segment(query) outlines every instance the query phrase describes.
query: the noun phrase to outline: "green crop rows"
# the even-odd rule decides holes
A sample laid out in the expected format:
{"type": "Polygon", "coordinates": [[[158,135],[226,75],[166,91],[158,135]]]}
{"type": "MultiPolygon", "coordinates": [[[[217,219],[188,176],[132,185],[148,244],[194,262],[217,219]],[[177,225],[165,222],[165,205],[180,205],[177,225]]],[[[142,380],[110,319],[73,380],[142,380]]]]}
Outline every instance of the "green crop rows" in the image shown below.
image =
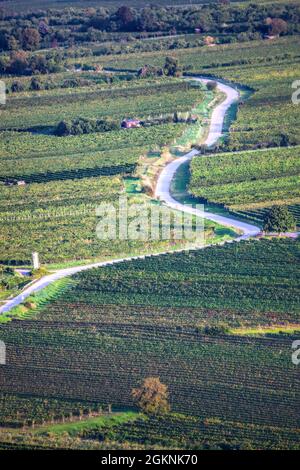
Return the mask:
{"type": "MultiPolygon", "coordinates": [[[[145,259],[85,272],[76,276],[68,289],[40,309],[35,318],[6,324],[0,327],[1,338],[7,343],[9,364],[1,370],[0,386],[2,391],[11,395],[16,393],[37,396],[41,399],[72,400],[112,404],[115,409],[125,409],[132,406],[130,391],[144,377],[151,375],[158,376],[169,386],[172,410],[190,416],[185,418],[173,415],[162,419],[160,428],[155,432],[155,421],[124,424],[116,432],[120,441],[128,439],[131,432],[133,442],[141,442],[145,433],[148,437],[147,442],[187,446],[192,441],[202,445],[218,446],[225,442],[234,446],[284,447],[297,446],[296,429],[299,425],[297,410],[297,390],[300,384],[297,371],[290,358],[292,337],[283,335],[255,338],[226,335],[209,336],[199,333],[198,326],[226,320],[230,326],[294,322],[299,311],[299,291],[298,282],[299,243],[293,240],[248,242],[192,252],[145,259]],[[181,441],[178,434],[181,422],[190,428],[185,441],[181,441]],[[230,436],[230,429],[234,430],[234,437],[230,436]]],[[[10,419],[16,419],[13,410],[14,400],[7,400],[10,419]]],[[[62,412],[70,407],[62,404],[62,412]]]]}
{"type": "Polygon", "coordinates": [[[51,90],[37,95],[29,93],[22,97],[14,96],[8,100],[8,105],[1,113],[0,129],[25,129],[43,126],[54,126],[61,120],[79,117],[92,118],[110,118],[120,121],[127,117],[141,118],[162,113],[173,113],[177,111],[189,111],[196,101],[201,100],[201,93],[197,90],[190,88],[188,82],[181,81],[172,83],[166,83],[162,80],[161,84],[150,83],[143,86],[132,83],[126,88],[106,89],[97,91],[89,88],[80,92],[65,90],[65,94],[56,94],[56,90],[51,90]]]}
{"type": "MultiPolygon", "coordinates": [[[[299,240],[277,238],[248,241],[140,259],[82,272],[30,297],[28,306],[22,305],[0,324],[0,338],[7,346],[7,364],[0,367],[0,449],[19,448],[109,448],[242,449],[299,449],[299,373],[291,359],[291,346],[299,327],[299,240]],[[171,412],[164,416],[148,417],[136,412],[130,391],[149,375],[158,377],[169,387],[171,412]],[[97,424],[77,426],[83,415],[87,419],[112,405],[114,413],[97,424]],[[59,426],[67,423],[74,425],[68,436],[59,426]]],[[[30,265],[32,251],[38,250],[43,264],[58,268],[62,266],[168,250],[175,247],[173,242],[105,241],[96,238],[96,206],[101,202],[116,203],[120,195],[128,192],[132,201],[140,203],[149,197],[142,191],[141,165],[151,160],[147,154],[159,159],[162,148],[196,139],[207,131],[178,123],[65,137],[54,136],[53,129],[60,120],[81,117],[100,119],[146,118],[182,111],[201,110],[212,96],[181,79],[166,77],[139,79],[124,69],[137,70],[146,64],[162,67],[168,54],[177,57],[184,72],[220,77],[239,84],[240,103],[230,111],[237,118],[225,124],[229,132],[212,154],[202,155],[192,161],[190,192],[223,212],[225,207],[231,214],[260,225],[267,210],[272,204],[287,205],[300,223],[299,166],[299,108],[291,102],[292,84],[299,76],[299,35],[274,39],[234,43],[212,47],[189,47],[182,49],[122,54],[77,57],[66,49],[66,70],[51,75],[57,86],[49,90],[28,91],[31,77],[7,77],[8,87],[16,80],[26,85],[26,91],[9,94],[6,108],[1,108],[0,139],[0,264],[30,265]],[[69,70],[78,62],[117,69],[129,79],[103,83],[104,71],[88,87],[60,88],[58,82],[80,76],[69,70]],[[13,184],[23,179],[26,185],[13,184]]],[[[224,237],[225,229],[217,227],[213,237],[224,237]]],[[[47,75],[35,77],[43,83],[49,79],[47,75]]]]}
{"type": "MultiPolygon", "coordinates": [[[[237,121],[232,125],[229,146],[230,150],[240,150],[248,148],[275,146],[280,145],[283,134],[291,145],[300,143],[298,127],[299,119],[299,106],[294,105],[291,100],[293,91],[292,84],[299,76],[299,36],[289,38],[281,38],[270,41],[256,41],[234,44],[221,45],[215,48],[194,48],[190,50],[180,50],[172,51],[172,55],[178,58],[181,64],[188,73],[195,73],[220,77],[248,87],[247,94],[251,90],[255,93],[239,107],[237,121]]],[[[161,66],[164,60],[165,52],[158,52],[130,54],[127,58],[120,56],[107,56],[96,60],[104,66],[109,67],[137,69],[147,63],[161,66]]],[[[89,64],[92,59],[86,58],[89,64]]],[[[245,101],[242,96],[241,101],[245,101]]]]}

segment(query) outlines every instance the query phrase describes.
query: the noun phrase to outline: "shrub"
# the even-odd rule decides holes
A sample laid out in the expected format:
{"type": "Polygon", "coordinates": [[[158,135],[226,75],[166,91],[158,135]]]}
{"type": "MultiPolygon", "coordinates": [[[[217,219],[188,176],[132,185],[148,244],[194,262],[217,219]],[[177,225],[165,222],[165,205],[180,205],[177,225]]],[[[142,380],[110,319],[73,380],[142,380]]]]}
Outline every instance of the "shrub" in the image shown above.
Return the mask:
{"type": "Polygon", "coordinates": [[[30,87],[30,91],[31,90],[35,91],[42,90],[43,87],[41,82],[36,78],[35,77],[31,79],[30,87]]]}
{"type": "Polygon", "coordinates": [[[279,233],[284,232],[291,231],[295,230],[296,222],[294,216],[291,214],[286,206],[273,206],[270,210],[265,216],[263,230],[269,232],[277,232],[279,233]]]}
{"type": "Polygon", "coordinates": [[[119,129],[119,125],[114,121],[98,120],[94,120],[82,118],[78,118],[71,121],[64,120],[59,123],[56,128],[55,133],[58,136],[78,135],[94,133],[95,132],[107,132],[119,129]]]}

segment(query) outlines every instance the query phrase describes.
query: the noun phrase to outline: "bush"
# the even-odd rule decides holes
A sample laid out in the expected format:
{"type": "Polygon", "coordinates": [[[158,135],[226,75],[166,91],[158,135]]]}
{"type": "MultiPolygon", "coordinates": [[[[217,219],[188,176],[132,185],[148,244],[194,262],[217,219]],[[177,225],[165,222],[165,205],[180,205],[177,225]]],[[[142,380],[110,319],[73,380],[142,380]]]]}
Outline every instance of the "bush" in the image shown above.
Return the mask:
{"type": "Polygon", "coordinates": [[[217,83],[214,81],[209,81],[206,86],[208,87],[206,88],[210,91],[214,91],[217,87],[217,83]]]}
{"type": "Polygon", "coordinates": [[[34,91],[38,91],[43,89],[42,83],[36,78],[35,77],[31,79],[30,88],[29,86],[30,90],[34,91]]]}
{"type": "Polygon", "coordinates": [[[220,323],[217,325],[201,326],[197,329],[200,334],[211,336],[216,336],[221,335],[228,334],[230,331],[229,327],[226,324],[220,323]]]}
{"type": "Polygon", "coordinates": [[[166,57],[165,63],[163,71],[166,76],[170,76],[177,77],[181,75],[181,70],[178,63],[178,59],[173,57],[166,57]]]}
{"type": "Polygon", "coordinates": [[[94,83],[90,80],[86,79],[82,79],[70,78],[72,79],[68,79],[64,80],[61,86],[61,88],[72,88],[88,86],[92,85],[94,83]]]}
{"type": "Polygon", "coordinates": [[[13,93],[17,92],[21,92],[25,90],[25,88],[22,82],[18,81],[14,81],[11,86],[11,90],[13,93]]]}

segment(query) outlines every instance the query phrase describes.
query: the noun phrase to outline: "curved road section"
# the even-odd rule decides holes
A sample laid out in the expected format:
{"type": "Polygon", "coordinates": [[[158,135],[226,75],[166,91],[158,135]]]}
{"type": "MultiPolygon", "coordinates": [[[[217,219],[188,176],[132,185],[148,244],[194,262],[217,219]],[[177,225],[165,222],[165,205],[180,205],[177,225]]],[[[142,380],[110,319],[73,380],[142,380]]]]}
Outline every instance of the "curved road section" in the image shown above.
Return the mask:
{"type": "MultiPolygon", "coordinates": [[[[171,196],[170,189],[173,178],[180,165],[192,159],[194,156],[199,154],[197,150],[192,150],[184,156],[179,158],[167,165],[160,175],[158,180],[155,194],[157,198],[164,202],[169,206],[178,210],[195,214],[196,215],[236,229],[244,234],[235,240],[238,240],[254,236],[260,232],[260,228],[232,219],[211,213],[198,210],[182,204],[177,201],[171,196]]],[[[8,300],[5,305],[0,307],[0,314],[10,310],[24,301],[29,296],[35,292],[39,291],[53,282],[63,278],[85,270],[136,259],[143,259],[147,256],[132,257],[117,259],[111,261],[95,263],[87,265],[74,267],[60,270],[45,276],[25,288],[22,293],[12,299],[8,300]]],[[[225,93],[226,99],[213,110],[208,137],[205,142],[206,146],[211,146],[215,144],[222,134],[225,115],[227,111],[233,103],[237,101],[239,96],[238,92],[234,88],[217,81],[217,86],[219,90],[225,93]]],[[[210,80],[199,78],[193,79],[206,83],[210,80]]],[[[156,256],[154,253],[148,256],[156,256]]],[[[159,252],[157,255],[163,254],[159,252]]]]}
{"type": "MultiPolygon", "coordinates": [[[[155,194],[156,198],[160,200],[170,207],[185,212],[192,213],[197,216],[202,217],[220,224],[226,226],[233,228],[244,234],[238,239],[244,239],[256,235],[261,231],[258,227],[227,217],[208,212],[203,211],[186,206],[177,201],[172,197],[170,188],[173,179],[179,167],[183,164],[191,160],[195,156],[200,154],[197,150],[193,150],[182,157],[175,160],[166,166],[161,173],[158,179],[155,194]]],[[[239,98],[239,94],[234,88],[217,81],[217,88],[226,95],[226,99],[214,108],[211,118],[210,126],[208,136],[204,144],[208,147],[213,146],[222,135],[225,115],[228,110],[239,98]]],[[[209,80],[201,78],[193,78],[206,84],[209,80]]]]}

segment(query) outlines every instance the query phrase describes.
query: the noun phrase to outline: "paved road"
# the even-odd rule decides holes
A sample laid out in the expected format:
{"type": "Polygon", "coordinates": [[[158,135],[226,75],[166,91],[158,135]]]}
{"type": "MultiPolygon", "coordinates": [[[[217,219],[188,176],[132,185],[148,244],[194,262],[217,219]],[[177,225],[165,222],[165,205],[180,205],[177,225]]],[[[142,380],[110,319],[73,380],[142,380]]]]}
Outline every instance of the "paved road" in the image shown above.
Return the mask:
{"type": "MultiPolygon", "coordinates": [[[[221,224],[241,231],[244,234],[238,239],[246,238],[257,235],[260,231],[259,227],[223,216],[208,212],[197,210],[180,203],[173,198],[170,192],[171,183],[179,167],[200,153],[196,150],[193,150],[182,157],[175,160],[166,166],[161,173],[158,179],[155,194],[156,198],[164,202],[170,207],[185,212],[192,213],[196,215],[221,224]]],[[[234,88],[217,81],[217,86],[219,90],[226,94],[226,99],[213,109],[209,131],[205,144],[209,147],[215,144],[222,135],[223,126],[225,115],[230,106],[238,100],[239,96],[238,92],[234,88]]],[[[206,83],[210,80],[199,78],[195,79],[206,83]]]]}
{"type": "MultiPolygon", "coordinates": [[[[223,225],[238,229],[243,233],[238,240],[255,235],[261,231],[258,227],[251,225],[218,215],[207,212],[203,212],[189,207],[187,207],[173,199],[170,193],[170,188],[171,182],[179,166],[192,158],[199,153],[195,149],[190,152],[167,165],[160,175],[158,181],[156,189],[156,197],[165,202],[169,206],[187,212],[193,213],[197,215],[219,223],[223,225]]],[[[108,265],[141,258],[142,260],[146,256],[138,256],[136,257],[122,258],[107,262],[101,262],[59,270],[54,273],[45,276],[23,290],[23,292],[0,307],[0,314],[8,311],[23,302],[29,296],[33,293],[39,291],[53,282],[60,279],[82,271],[98,267],[108,266],[108,265]]],[[[223,123],[226,112],[231,105],[238,99],[238,92],[231,87],[218,82],[218,88],[226,94],[226,99],[213,110],[210,127],[208,136],[205,143],[208,146],[215,144],[222,134],[223,123]]],[[[207,82],[209,80],[197,78],[203,82],[207,82]]]]}
{"type": "Polygon", "coordinates": [[[41,290],[53,282],[68,276],[70,276],[79,272],[90,269],[105,266],[135,259],[144,259],[146,256],[138,256],[136,257],[122,258],[104,262],[100,262],[86,265],[63,269],[42,277],[42,278],[31,284],[26,288],[17,296],[12,299],[8,300],[4,305],[0,307],[0,314],[6,312],[7,312],[24,301],[28,297],[32,294],[41,290]]]}

